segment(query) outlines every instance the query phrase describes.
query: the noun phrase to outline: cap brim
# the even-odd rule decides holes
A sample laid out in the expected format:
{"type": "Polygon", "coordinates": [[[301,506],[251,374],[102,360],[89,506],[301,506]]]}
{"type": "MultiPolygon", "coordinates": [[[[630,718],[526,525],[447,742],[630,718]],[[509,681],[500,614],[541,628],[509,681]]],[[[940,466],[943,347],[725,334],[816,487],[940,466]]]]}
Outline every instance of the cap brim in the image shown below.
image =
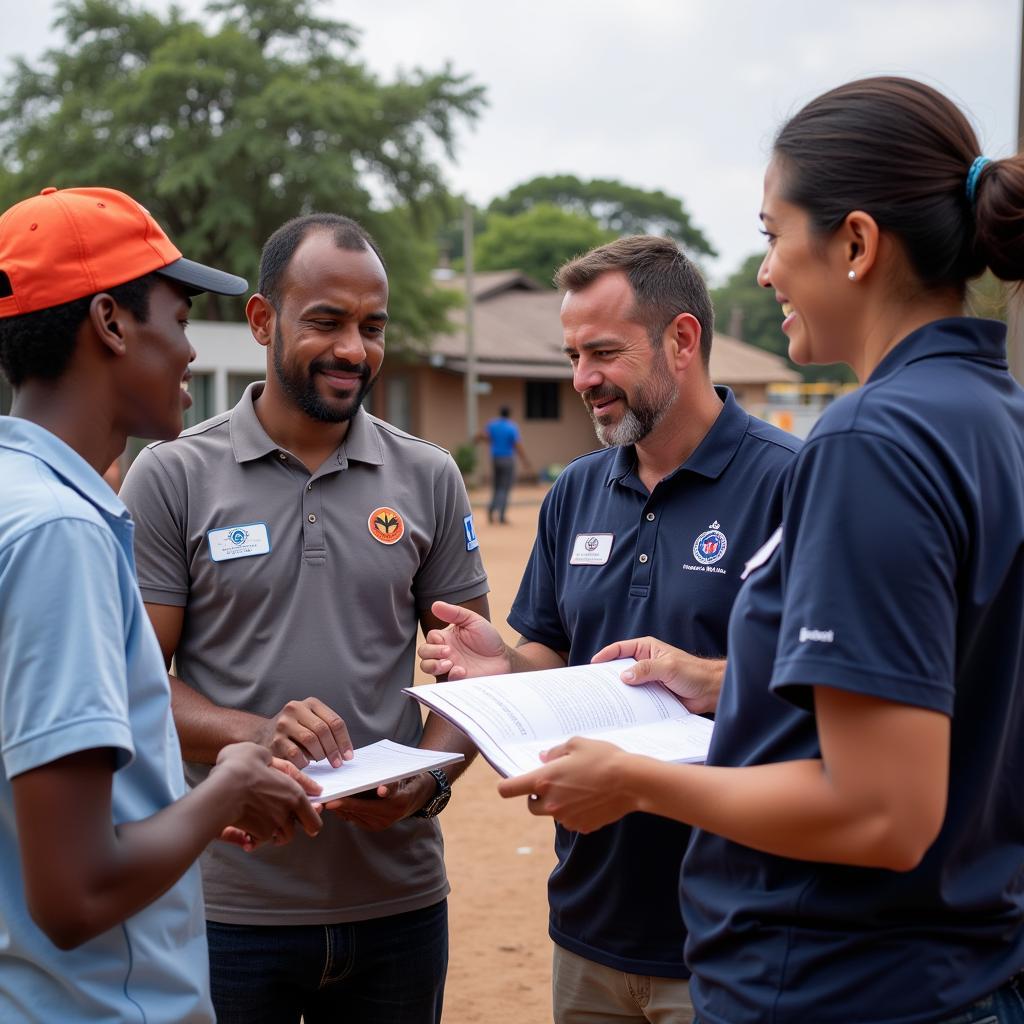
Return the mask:
{"type": "Polygon", "coordinates": [[[182,258],[156,271],[156,272],[185,285],[197,292],[211,292],[222,295],[235,296],[245,293],[248,289],[248,283],[245,279],[184,258],[182,258]]]}

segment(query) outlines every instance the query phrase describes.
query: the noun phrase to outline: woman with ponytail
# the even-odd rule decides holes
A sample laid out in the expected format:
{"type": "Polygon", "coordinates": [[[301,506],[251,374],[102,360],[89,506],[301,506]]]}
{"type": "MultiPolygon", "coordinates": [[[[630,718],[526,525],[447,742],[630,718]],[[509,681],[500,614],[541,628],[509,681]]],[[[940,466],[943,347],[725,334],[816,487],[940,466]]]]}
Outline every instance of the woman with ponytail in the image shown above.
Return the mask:
{"type": "MultiPolygon", "coordinates": [[[[875,78],[846,84],[812,101],[780,130],[768,168],[761,216],[769,248],[757,277],[779,300],[792,358],[801,363],[846,361],[864,386],[830,406],[811,433],[785,484],[781,531],[751,560],[729,624],[729,659],[708,766],[670,765],[578,738],[550,752],[543,769],[502,784],[503,794],[535,793],[531,808],[584,832],[638,809],[697,825],[683,868],[681,888],[694,1007],[701,1024],[912,1024],[1024,1021],[1024,432],[1024,393],[1008,374],[1003,324],[964,316],[966,284],[987,267],[1007,282],[1024,279],[1024,161],[986,159],[963,112],[927,85],[898,78],[875,78]]],[[[686,658],[658,645],[661,653],[635,676],[669,679],[685,695],[686,658]]],[[[624,642],[598,656],[652,654],[650,640],[624,642]]]]}

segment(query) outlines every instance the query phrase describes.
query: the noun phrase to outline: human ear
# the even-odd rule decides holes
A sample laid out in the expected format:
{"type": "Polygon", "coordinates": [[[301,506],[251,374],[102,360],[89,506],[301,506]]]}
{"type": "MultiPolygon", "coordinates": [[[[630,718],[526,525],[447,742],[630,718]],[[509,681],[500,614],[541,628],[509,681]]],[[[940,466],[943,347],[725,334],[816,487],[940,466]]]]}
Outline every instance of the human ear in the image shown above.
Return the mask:
{"type": "Polygon", "coordinates": [[[666,329],[669,361],[677,370],[684,370],[699,356],[702,331],[699,321],[690,313],[681,313],[674,318],[666,329]]]}
{"type": "Polygon", "coordinates": [[[854,276],[851,280],[863,280],[877,262],[879,246],[879,228],[873,217],[863,211],[854,211],[848,214],[839,230],[843,256],[843,268],[846,273],[853,272],[854,276]]]}
{"type": "Polygon", "coordinates": [[[273,337],[273,328],[276,311],[268,299],[260,293],[256,293],[251,296],[246,305],[246,314],[253,337],[260,344],[265,347],[269,347],[273,337]]]}
{"type": "Polygon", "coordinates": [[[107,293],[101,293],[94,296],[89,306],[88,319],[100,342],[114,354],[122,357],[127,350],[124,328],[128,314],[120,308],[114,299],[107,293]]]}

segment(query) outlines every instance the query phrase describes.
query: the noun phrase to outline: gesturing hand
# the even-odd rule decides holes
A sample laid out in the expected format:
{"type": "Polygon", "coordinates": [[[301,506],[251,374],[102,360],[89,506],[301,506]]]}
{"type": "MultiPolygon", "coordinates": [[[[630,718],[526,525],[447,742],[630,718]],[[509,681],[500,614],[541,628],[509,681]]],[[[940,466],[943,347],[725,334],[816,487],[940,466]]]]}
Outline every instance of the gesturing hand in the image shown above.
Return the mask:
{"type": "Polygon", "coordinates": [[[437,618],[449,624],[443,629],[432,629],[426,635],[425,642],[418,647],[421,669],[432,676],[447,675],[450,680],[486,675],[507,673],[512,670],[508,650],[496,628],[481,615],[463,607],[439,601],[433,604],[432,611],[437,618]]]}
{"type": "Polygon", "coordinates": [[[344,719],[316,697],[308,697],[303,700],[290,700],[274,718],[265,720],[254,739],[276,755],[301,769],[311,761],[326,759],[335,767],[339,767],[343,760],[350,760],[353,755],[353,747],[344,719]]]}
{"type": "Polygon", "coordinates": [[[725,666],[725,659],[710,659],[697,657],[652,637],[648,636],[621,641],[607,646],[593,656],[592,663],[605,662],[621,658],[634,657],[637,662],[621,674],[622,681],[632,685],[658,680],[679,697],[688,710],[694,713],[712,712],[716,708],[725,666]]]}

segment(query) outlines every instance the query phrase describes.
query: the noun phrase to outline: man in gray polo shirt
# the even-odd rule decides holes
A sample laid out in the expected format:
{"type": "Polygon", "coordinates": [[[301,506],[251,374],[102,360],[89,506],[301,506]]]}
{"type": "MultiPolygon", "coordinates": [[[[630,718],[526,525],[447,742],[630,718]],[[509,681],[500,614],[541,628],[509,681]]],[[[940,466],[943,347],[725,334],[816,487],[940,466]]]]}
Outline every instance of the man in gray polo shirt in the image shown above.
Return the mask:
{"type": "MultiPolygon", "coordinates": [[[[382,364],[389,285],[376,245],[356,223],[335,215],[318,214],[288,222],[267,241],[261,261],[259,291],[246,306],[253,335],[268,351],[267,383],[251,385],[235,409],[143,451],[120,492],[137,522],[136,549],[140,587],[167,661],[175,657],[174,710],[191,782],[202,780],[223,744],[252,739],[299,765],[326,756],[338,763],[356,747],[381,739],[471,753],[467,739],[439,718],[422,725],[416,705],[399,692],[412,678],[417,628],[440,626],[429,607],[438,598],[487,612],[487,586],[462,480],[448,453],[370,416],[360,405],[382,364]]],[[[217,849],[203,863],[214,1004],[221,1024],[334,1020],[419,1024],[439,1021],[447,960],[446,883],[437,814],[447,800],[450,778],[437,772],[380,789],[374,797],[343,799],[318,839],[256,850],[217,849]]]]}

